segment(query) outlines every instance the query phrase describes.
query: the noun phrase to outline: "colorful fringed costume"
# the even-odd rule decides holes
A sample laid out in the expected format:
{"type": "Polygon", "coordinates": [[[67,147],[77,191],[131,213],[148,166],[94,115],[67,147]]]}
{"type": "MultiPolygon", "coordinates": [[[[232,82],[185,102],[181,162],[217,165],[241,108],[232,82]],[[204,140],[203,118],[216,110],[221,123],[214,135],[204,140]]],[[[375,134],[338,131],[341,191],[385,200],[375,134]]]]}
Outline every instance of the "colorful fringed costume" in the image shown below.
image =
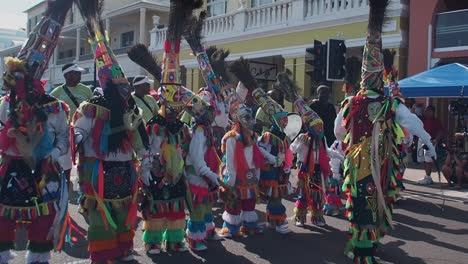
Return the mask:
{"type": "Polygon", "coordinates": [[[198,250],[207,249],[204,240],[216,237],[215,226],[213,220],[212,208],[218,197],[218,173],[221,162],[217,154],[212,130],[210,126],[198,125],[193,128],[192,139],[190,143],[189,154],[187,158],[187,177],[192,197],[192,202],[193,206],[190,214],[190,218],[187,224],[187,238],[191,248],[198,250]]]}
{"type": "Polygon", "coordinates": [[[4,258],[14,246],[15,236],[15,231],[18,225],[28,227],[28,255],[26,263],[32,263],[37,261],[45,263],[50,260],[50,252],[54,247],[54,237],[50,236],[59,230],[51,230],[52,227],[60,230],[61,226],[57,225],[55,218],[66,216],[68,199],[68,190],[64,176],[60,168],[48,158],[52,155],[57,155],[53,159],[57,162],[58,154],[65,154],[69,146],[67,118],[68,106],[52,97],[43,94],[37,95],[40,99],[35,103],[34,109],[28,109],[28,105],[17,98],[16,104],[17,108],[12,108],[10,95],[4,97],[0,106],[0,121],[6,124],[1,133],[1,150],[2,154],[0,169],[0,228],[2,232],[0,239],[0,260],[8,262],[8,258],[4,258]],[[37,111],[44,115],[45,120],[41,122],[34,121],[32,126],[27,125],[26,120],[21,120],[21,126],[16,129],[13,121],[8,113],[10,108],[20,114],[30,115],[37,111]]]}
{"type": "MultiPolygon", "coordinates": [[[[196,56],[204,80],[207,86],[198,94],[205,104],[198,108],[189,105],[186,109],[193,117],[195,125],[192,130],[192,139],[190,143],[190,148],[186,163],[187,177],[192,198],[193,207],[187,225],[187,239],[192,250],[199,251],[207,249],[207,245],[205,241],[208,239],[220,239],[215,230],[212,213],[213,203],[218,199],[219,173],[221,163],[218,153],[218,147],[224,134],[228,123],[227,108],[226,104],[222,101],[221,90],[221,84],[211,65],[210,60],[201,43],[201,32],[206,14],[203,10],[198,18],[194,17],[187,27],[184,33],[184,37],[196,56]]],[[[194,99],[199,96],[193,96],[194,99]]]]}
{"type": "Polygon", "coordinates": [[[160,86],[159,91],[161,106],[159,113],[148,122],[147,129],[150,140],[150,154],[157,166],[143,172],[145,185],[143,189],[144,201],[142,208],[142,214],[144,219],[143,230],[144,228],[143,239],[148,254],[159,254],[164,241],[166,250],[181,251],[187,250],[184,240],[185,230],[185,209],[191,210],[191,197],[187,185],[185,166],[185,160],[188,153],[191,138],[188,127],[177,118],[184,108],[193,110],[192,114],[197,112],[205,113],[205,105],[202,99],[196,96],[189,90],[181,85],[180,72],[180,62],[179,58],[181,40],[185,25],[192,16],[193,10],[200,7],[203,1],[185,0],[170,0],[170,7],[168,31],[164,45],[164,50],[160,86]]]}
{"type": "MultiPolygon", "coordinates": [[[[111,144],[117,144],[109,141],[112,133],[111,122],[111,112],[113,108],[104,96],[100,96],[80,105],[75,114],[73,121],[76,141],[81,143],[78,171],[80,188],[82,195],[80,199],[81,208],[88,217],[89,221],[88,236],[90,257],[93,262],[112,260],[128,256],[133,247],[134,227],[136,225],[138,178],[136,169],[138,164],[133,158],[136,152],[144,154],[144,148],[140,133],[136,128],[130,128],[124,129],[124,137],[114,153],[109,150],[111,144]]],[[[141,115],[137,118],[142,122],[141,115]]]]}
{"type": "Polygon", "coordinates": [[[160,164],[160,169],[151,171],[152,178],[143,190],[143,194],[142,215],[144,220],[143,225],[143,240],[148,251],[153,250],[159,250],[164,241],[166,244],[166,249],[171,250],[177,250],[186,246],[183,243],[185,232],[185,210],[190,204],[186,204],[188,196],[185,169],[185,159],[189,150],[190,136],[188,128],[185,124],[178,120],[171,122],[166,121],[164,117],[157,115],[150,120],[147,125],[147,129],[150,143],[150,153],[160,153],[155,158],[160,164]]]}
{"type": "Polygon", "coordinates": [[[28,39],[16,58],[5,58],[6,70],[3,76],[5,94],[0,105],[0,121],[3,125],[0,135],[0,231],[0,264],[8,263],[12,257],[11,249],[14,248],[16,227],[27,227],[28,250],[25,263],[49,263],[52,249],[61,250],[68,220],[68,187],[62,170],[58,164],[58,158],[67,152],[69,145],[69,132],[67,122],[69,107],[64,103],[51,96],[45,94],[44,85],[40,80],[56,47],[66,14],[73,4],[71,0],[47,1],[47,9],[42,18],[30,34],[28,39]]]}
{"type": "Polygon", "coordinates": [[[237,235],[241,232],[247,234],[257,233],[259,230],[257,226],[258,217],[255,208],[258,192],[258,183],[260,175],[260,171],[264,163],[262,154],[255,142],[251,139],[244,139],[251,144],[246,146],[239,131],[231,130],[222,138],[222,150],[224,154],[225,166],[223,173],[223,182],[230,187],[236,196],[231,199],[225,199],[225,210],[222,217],[224,221],[222,235],[237,235]]]}
{"type": "Polygon", "coordinates": [[[137,182],[138,178],[136,157],[140,157],[145,154],[148,141],[143,121],[142,112],[136,105],[131,95],[132,87],[129,83],[110,46],[107,34],[103,29],[101,16],[103,4],[101,0],[78,0],[78,7],[86,23],[89,39],[96,61],[98,78],[103,91],[103,95],[96,96],[80,105],[73,118],[74,137],[79,153],[78,175],[82,197],[80,197],[81,208],[88,217],[89,222],[88,235],[90,259],[94,263],[111,262],[117,260],[131,260],[138,205],[137,201],[138,187],[137,182]]]}
{"type": "Polygon", "coordinates": [[[328,175],[330,174],[329,159],[322,138],[310,133],[301,133],[291,145],[291,149],[293,153],[297,154],[298,169],[297,200],[295,210],[295,217],[297,225],[303,225],[306,221],[306,216],[309,209],[311,212],[311,222],[315,225],[325,225],[325,220],[323,217],[323,207],[325,203],[325,195],[328,175]]]}
{"type": "MultiPolygon", "coordinates": [[[[253,91],[253,97],[263,111],[271,124],[269,128],[264,132],[258,140],[259,147],[265,159],[265,166],[261,169],[259,186],[262,195],[268,199],[267,210],[267,221],[270,226],[275,228],[278,233],[285,234],[290,232],[286,219],[286,209],[282,203],[282,198],[288,194],[289,176],[293,161],[293,155],[289,147],[290,140],[283,131],[289,126],[294,125],[289,123],[288,114],[281,106],[265,93],[261,87],[253,91]]],[[[301,127],[299,122],[297,128],[301,127]]],[[[296,130],[296,135],[300,132],[296,130]]]]}
{"type": "Polygon", "coordinates": [[[328,178],[328,185],[326,197],[326,202],[324,206],[324,212],[326,215],[330,215],[334,216],[339,215],[344,206],[341,200],[341,189],[343,178],[343,164],[346,145],[340,141],[336,140],[335,141],[328,150],[328,152],[330,159],[330,164],[331,174],[328,178]]]}
{"type": "Polygon", "coordinates": [[[261,170],[260,177],[259,188],[262,195],[268,199],[267,210],[267,222],[278,230],[278,232],[285,233],[289,232],[286,219],[286,209],[282,203],[282,198],[288,195],[289,176],[293,161],[293,155],[289,147],[289,140],[284,133],[275,129],[270,132],[265,132],[258,140],[259,147],[264,150],[262,152],[265,159],[266,163],[261,170]]]}
{"type": "Polygon", "coordinates": [[[371,0],[367,41],[364,50],[361,77],[361,89],[358,94],[345,100],[335,122],[335,136],[348,145],[344,163],[344,171],[345,181],[343,185],[343,191],[349,196],[346,204],[347,216],[350,222],[350,238],[345,249],[345,254],[354,259],[355,263],[375,263],[375,251],[380,239],[385,233],[392,222],[392,202],[395,198],[397,186],[396,177],[398,173],[399,151],[397,146],[404,137],[402,127],[406,128],[409,133],[416,135],[435,153],[434,148],[430,141],[430,136],[424,131],[422,123],[415,115],[410,112],[397,96],[393,98],[384,96],[383,89],[383,73],[384,69],[381,49],[382,45],[381,37],[382,25],[389,0],[371,0]]]}

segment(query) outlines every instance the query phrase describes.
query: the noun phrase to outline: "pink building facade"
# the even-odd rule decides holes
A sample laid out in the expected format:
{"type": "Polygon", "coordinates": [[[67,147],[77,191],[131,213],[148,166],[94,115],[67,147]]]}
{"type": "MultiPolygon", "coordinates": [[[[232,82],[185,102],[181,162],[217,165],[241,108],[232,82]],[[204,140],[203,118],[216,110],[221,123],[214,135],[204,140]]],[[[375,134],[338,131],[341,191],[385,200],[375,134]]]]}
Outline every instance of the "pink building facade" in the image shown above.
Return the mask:
{"type": "MultiPolygon", "coordinates": [[[[454,63],[468,64],[468,0],[409,0],[409,14],[408,51],[407,76],[411,76],[437,66],[454,63]]],[[[455,98],[417,98],[416,103],[424,105],[430,104],[435,106],[436,110],[436,117],[446,122],[447,138],[448,143],[453,133],[458,129],[456,118],[448,111],[449,105],[455,98]]]]}
{"type": "Polygon", "coordinates": [[[408,69],[408,76],[413,75],[439,65],[456,62],[468,64],[468,1],[452,0],[410,0],[409,32],[408,69]]]}

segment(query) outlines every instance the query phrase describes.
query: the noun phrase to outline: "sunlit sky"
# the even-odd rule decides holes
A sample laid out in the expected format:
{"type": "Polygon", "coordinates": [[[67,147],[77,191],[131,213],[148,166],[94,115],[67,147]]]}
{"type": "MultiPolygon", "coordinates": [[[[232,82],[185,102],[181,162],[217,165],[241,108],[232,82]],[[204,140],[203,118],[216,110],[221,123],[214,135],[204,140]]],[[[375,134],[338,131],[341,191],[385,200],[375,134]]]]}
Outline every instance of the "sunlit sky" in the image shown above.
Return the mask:
{"type": "Polygon", "coordinates": [[[42,1],[40,0],[1,0],[2,3],[0,9],[0,28],[15,29],[26,28],[26,24],[27,16],[22,12],[42,1]]]}

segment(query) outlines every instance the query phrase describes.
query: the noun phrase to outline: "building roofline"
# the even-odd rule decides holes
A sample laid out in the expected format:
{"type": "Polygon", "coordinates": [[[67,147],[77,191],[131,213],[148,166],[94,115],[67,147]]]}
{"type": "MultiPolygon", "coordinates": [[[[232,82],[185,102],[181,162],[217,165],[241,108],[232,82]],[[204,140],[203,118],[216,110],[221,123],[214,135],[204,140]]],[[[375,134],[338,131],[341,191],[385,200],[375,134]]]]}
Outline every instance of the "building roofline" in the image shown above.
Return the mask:
{"type": "Polygon", "coordinates": [[[33,9],[41,5],[47,1],[44,0],[42,1],[41,1],[35,5],[23,11],[23,13],[27,13],[33,9]]]}
{"type": "Polygon", "coordinates": [[[19,52],[20,48],[21,50],[22,45],[18,45],[10,47],[9,47],[2,50],[0,50],[0,57],[4,57],[5,55],[9,55],[13,52],[17,50],[19,52]]]}
{"type": "MultiPolygon", "coordinates": [[[[109,18],[109,19],[117,16],[136,11],[140,8],[146,8],[155,11],[168,12],[170,7],[162,5],[148,2],[147,2],[143,0],[140,0],[140,2],[132,3],[128,5],[122,7],[108,12],[104,12],[102,18],[104,20],[109,18]]],[[[79,22],[81,23],[75,23],[63,27],[62,32],[66,32],[80,28],[84,26],[84,22],[79,22]]]]}
{"type": "Polygon", "coordinates": [[[111,11],[104,14],[105,18],[110,18],[116,16],[124,14],[127,12],[136,10],[138,8],[146,8],[159,11],[169,11],[169,6],[154,3],[150,2],[146,2],[145,0],[140,0],[139,2],[135,2],[111,11]]]}

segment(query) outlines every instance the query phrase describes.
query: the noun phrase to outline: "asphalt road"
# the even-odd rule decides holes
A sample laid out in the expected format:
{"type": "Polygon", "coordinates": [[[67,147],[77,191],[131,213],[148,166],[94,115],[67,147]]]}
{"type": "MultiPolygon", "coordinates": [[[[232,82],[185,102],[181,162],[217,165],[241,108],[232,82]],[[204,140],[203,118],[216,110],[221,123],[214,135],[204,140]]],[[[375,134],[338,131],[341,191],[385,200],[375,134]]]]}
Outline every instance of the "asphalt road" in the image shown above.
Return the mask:
{"type": "MultiPolygon", "coordinates": [[[[413,264],[427,263],[448,264],[457,264],[468,263],[468,205],[464,203],[464,199],[450,198],[445,202],[444,211],[440,207],[442,201],[440,196],[436,194],[436,187],[429,188],[406,183],[407,190],[403,193],[405,200],[399,202],[394,212],[394,228],[382,241],[382,245],[379,250],[379,256],[384,263],[413,264]]],[[[320,229],[309,224],[302,228],[295,227],[291,221],[290,226],[292,233],[285,235],[278,234],[273,230],[268,230],[262,235],[218,241],[210,241],[208,250],[204,252],[191,252],[163,253],[152,258],[145,254],[141,240],[141,222],[138,226],[138,230],[135,240],[136,259],[133,263],[220,263],[224,264],[235,263],[271,263],[275,264],[294,263],[351,263],[343,254],[343,250],[347,237],[348,222],[342,217],[326,217],[328,226],[320,229]]],[[[87,244],[85,238],[81,238],[73,245],[67,244],[61,253],[53,253],[52,263],[88,263],[87,244]]],[[[11,262],[15,264],[24,263],[25,247],[26,247],[24,231],[18,231],[18,256],[11,262]]],[[[86,223],[78,212],[76,204],[71,203],[69,208],[72,219],[86,232],[86,223]]],[[[214,209],[215,221],[218,227],[222,225],[221,215],[223,210],[219,206],[214,209]]],[[[294,199],[290,198],[284,202],[289,216],[293,214],[294,199]]],[[[257,204],[257,212],[262,220],[265,216],[265,204],[257,204]]]]}

